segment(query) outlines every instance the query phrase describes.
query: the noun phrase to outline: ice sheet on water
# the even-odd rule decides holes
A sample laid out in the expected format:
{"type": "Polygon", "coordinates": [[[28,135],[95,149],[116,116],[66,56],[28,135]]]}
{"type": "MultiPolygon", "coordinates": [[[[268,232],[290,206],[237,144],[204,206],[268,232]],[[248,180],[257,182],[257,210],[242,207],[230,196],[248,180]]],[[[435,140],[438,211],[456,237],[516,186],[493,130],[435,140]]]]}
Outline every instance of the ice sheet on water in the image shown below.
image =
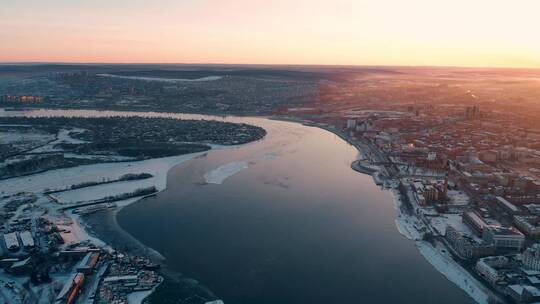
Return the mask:
{"type": "Polygon", "coordinates": [[[205,181],[209,184],[223,184],[224,180],[233,175],[243,170],[248,169],[249,165],[246,161],[236,161],[221,166],[204,174],[205,181]]]}

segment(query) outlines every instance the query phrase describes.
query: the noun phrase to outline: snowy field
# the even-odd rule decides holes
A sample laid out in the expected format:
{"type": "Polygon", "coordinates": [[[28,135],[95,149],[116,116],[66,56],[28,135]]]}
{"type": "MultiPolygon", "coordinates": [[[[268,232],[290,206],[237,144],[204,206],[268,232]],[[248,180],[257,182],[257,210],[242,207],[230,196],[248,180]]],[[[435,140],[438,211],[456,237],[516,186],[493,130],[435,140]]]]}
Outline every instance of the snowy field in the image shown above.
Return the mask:
{"type": "Polygon", "coordinates": [[[10,132],[0,131],[0,144],[4,145],[8,144],[12,145],[16,147],[20,150],[28,150],[44,145],[46,145],[48,142],[56,140],[54,134],[39,131],[35,131],[30,132],[26,132],[16,131],[10,132]]]}
{"type": "Polygon", "coordinates": [[[72,129],[61,129],[57,135],[57,139],[44,146],[38,148],[31,151],[33,153],[54,152],[58,151],[62,151],[62,149],[55,148],[54,146],[62,143],[73,144],[83,144],[88,142],[81,140],[76,139],[71,137],[69,133],[79,133],[84,131],[84,129],[74,128],[72,129]]]}
{"type": "Polygon", "coordinates": [[[0,132],[0,144],[8,144],[27,143],[31,143],[34,145],[38,145],[41,143],[45,143],[49,141],[54,139],[54,135],[47,133],[39,132],[0,132]]]}
{"type": "MultiPolygon", "coordinates": [[[[110,163],[80,166],[71,168],[53,170],[42,173],[29,176],[8,179],[0,182],[0,194],[5,195],[12,195],[21,192],[28,192],[39,193],[43,192],[47,189],[58,189],[62,188],[66,185],[79,184],[85,182],[89,182],[100,181],[104,179],[119,179],[123,174],[147,172],[154,176],[144,181],[151,185],[155,185],[158,190],[163,190],[166,186],[167,173],[169,169],[183,162],[201,155],[207,152],[194,153],[171,157],[153,159],[135,162],[110,163]]],[[[120,193],[129,192],[132,188],[128,183],[124,183],[125,188],[119,188],[120,193]]],[[[94,187],[94,191],[98,192],[103,185],[94,187]]]]}
{"type": "Polygon", "coordinates": [[[153,186],[155,181],[150,178],[149,179],[126,181],[120,181],[112,183],[94,186],[62,192],[53,195],[62,203],[68,204],[82,201],[87,201],[100,199],[108,196],[112,196],[123,193],[136,191],[136,189],[145,188],[153,186]]]}
{"type": "Polygon", "coordinates": [[[229,177],[234,175],[243,170],[248,169],[249,165],[246,161],[236,161],[221,166],[204,174],[205,182],[211,184],[221,184],[229,177]]]}

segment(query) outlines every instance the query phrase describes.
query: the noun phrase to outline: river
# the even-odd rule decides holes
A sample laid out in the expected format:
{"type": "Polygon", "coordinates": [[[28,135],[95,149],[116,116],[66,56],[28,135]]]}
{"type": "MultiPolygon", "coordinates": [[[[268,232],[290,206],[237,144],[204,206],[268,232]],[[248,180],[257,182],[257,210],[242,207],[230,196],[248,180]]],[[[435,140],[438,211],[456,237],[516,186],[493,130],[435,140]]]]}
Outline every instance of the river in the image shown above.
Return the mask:
{"type": "MultiPolygon", "coordinates": [[[[169,171],[166,190],[153,197],[147,198],[124,208],[116,215],[119,225],[142,243],[164,255],[167,267],[199,282],[227,304],[238,303],[416,303],[475,303],[466,293],[449,281],[424,259],[413,242],[403,237],[397,230],[394,222],[397,212],[391,193],[376,186],[371,177],[354,171],[349,167],[359,154],[355,148],[328,131],[295,123],[248,117],[218,117],[199,115],[81,111],[63,111],[73,116],[112,116],[125,115],[170,116],[180,118],[205,118],[248,123],[264,127],[268,133],[264,140],[236,147],[211,151],[205,156],[182,163],[169,171]],[[205,183],[210,172],[220,175],[216,183],[205,183]]],[[[174,303],[174,293],[162,291],[151,296],[154,303],[174,303]]],[[[55,111],[48,111],[49,115],[60,115],[55,111]]]]}

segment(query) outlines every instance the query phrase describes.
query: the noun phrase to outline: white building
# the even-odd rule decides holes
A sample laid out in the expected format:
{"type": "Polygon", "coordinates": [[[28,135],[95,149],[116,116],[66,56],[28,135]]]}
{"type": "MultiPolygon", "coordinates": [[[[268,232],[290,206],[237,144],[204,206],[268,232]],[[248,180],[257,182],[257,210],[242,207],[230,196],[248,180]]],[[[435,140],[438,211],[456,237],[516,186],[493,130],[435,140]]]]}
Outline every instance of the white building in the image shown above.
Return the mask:
{"type": "Polygon", "coordinates": [[[16,232],[14,232],[10,233],[4,234],[4,238],[5,244],[7,249],[11,251],[17,251],[20,247],[16,232]]]}
{"type": "Polygon", "coordinates": [[[476,267],[477,272],[489,282],[494,284],[503,279],[504,277],[499,271],[498,269],[504,267],[508,264],[508,258],[501,256],[492,256],[490,257],[482,258],[476,263],[476,267]]]}
{"type": "Polygon", "coordinates": [[[525,240],[525,236],[521,232],[514,228],[510,228],[494,226],[489,226],[483,230],[483,239],[485,242],[493,244],[497,249],[519,251],[522,249],[525,240]]]}
{"type": "Polygon", "coordinates": [[[539,271],[540,269],[540,244],[533,244],[531,247],[526,249],[522,254],[522,259],[523,265],[527,267],[528,268],[539,271]]]}
{"type": "Polygon", "coordinates": [[[25,231],[20,233],[20,236],[22,244],[25,249],[30,249],[35,247],[35,245],[34,240],[30,231],[25,231]]]}

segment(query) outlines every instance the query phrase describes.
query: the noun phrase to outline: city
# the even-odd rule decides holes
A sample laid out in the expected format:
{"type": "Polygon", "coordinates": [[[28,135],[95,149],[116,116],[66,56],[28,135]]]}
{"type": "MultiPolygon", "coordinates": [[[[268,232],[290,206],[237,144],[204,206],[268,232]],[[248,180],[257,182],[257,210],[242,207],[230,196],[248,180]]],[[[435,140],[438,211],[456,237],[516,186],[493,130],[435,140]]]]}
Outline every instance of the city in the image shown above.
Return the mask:
{"type": "Polygon", "coordinates": [[[228,1],[24,0],[3,2],[0,11],[0,304],[326,304],[330,303],[477,304],[540,304],[540,46],[538,37],[540,2],[536,0],[507,1],[349,0],[232,0],[228,1]]]}

